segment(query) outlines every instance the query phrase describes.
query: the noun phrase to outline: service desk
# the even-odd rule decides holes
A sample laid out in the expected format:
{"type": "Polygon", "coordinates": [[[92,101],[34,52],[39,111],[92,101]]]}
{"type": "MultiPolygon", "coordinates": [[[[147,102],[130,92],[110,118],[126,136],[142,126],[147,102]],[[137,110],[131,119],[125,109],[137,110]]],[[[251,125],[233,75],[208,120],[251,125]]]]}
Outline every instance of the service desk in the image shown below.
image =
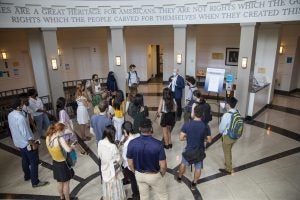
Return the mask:
{"type": "Polygon", "coordinates": [[[270,86],[269,82],[267,85],[261,86],[252,87],[250,91],[249,101],[248,108],[248,116],[252,117],[253,116],[268,104],[268,98],[270,86]]]}

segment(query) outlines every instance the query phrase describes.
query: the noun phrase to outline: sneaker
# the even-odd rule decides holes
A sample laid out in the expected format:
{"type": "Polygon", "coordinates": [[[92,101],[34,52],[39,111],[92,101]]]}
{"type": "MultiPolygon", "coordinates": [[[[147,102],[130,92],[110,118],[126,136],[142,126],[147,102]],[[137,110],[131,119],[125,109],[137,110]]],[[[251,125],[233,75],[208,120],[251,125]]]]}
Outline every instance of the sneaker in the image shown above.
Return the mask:
{"type": "Polygon", "coordinates": [[[190,188],[190,189],[194,191],[195,189],[196,191],[196,186],[197,184],[193,182],[192,181],[190,188]]]}
{"type": "Polygon", "coordinates": [[[166,149],[169,149],[169,145],[164,145],[165,150],[166,149]]]}
{"type": "Polygon", "coordinates": [[[219,171],[224,174],[230,175],[233,174],[225,169],[220,168],[219,171]]]}
{"type": "Polygon", "coordinates": [[[42,187],[47,185],[50,183],[47,181],[40,181],[38,184],[34,185],[32,185],[33,188],[40,187],[42,187]]]}
{"type": "Polygon", "coordinates": [[[171,149],[172,148],[172,144],[170,144],[167,146],[171,149]]]}
{"type": "Polygon", "coordinates": [[[182,180],[183,179],[178,176],[174,176],[175,180],[179,183],[181,183],[182,180]]]}

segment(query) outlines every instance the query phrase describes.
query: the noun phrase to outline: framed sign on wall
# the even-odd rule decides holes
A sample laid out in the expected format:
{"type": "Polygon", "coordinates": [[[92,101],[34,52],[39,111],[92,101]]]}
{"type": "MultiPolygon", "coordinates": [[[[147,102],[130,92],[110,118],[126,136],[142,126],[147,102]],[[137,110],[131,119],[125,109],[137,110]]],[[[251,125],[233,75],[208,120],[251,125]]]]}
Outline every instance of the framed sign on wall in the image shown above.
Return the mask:
{"type": "Polygon", "coordinates": [[[238,66],[238,60],[239,52],[239,48],[226,48],[226,52],[225,65],[232,66],[238,66]]]}

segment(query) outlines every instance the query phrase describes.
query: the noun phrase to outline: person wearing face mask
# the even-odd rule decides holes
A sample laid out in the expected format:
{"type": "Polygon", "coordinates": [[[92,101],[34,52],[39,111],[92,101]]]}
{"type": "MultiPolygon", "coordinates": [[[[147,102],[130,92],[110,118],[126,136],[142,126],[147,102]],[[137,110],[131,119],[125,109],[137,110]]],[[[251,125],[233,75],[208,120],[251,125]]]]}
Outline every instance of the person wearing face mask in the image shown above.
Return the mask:
{"type": "Polygon", "coordinates": [[[24,173],[24,180],[27,181],[31,180],[32,187],[36,188],[37,187],[42,187],[50,183],[46,181],[40,181],[38,177],[38,165],[39,161],[38,152],[38,142],[34,138],[33,134],[25,117],[22,112],[23,103],[20,99],[16,99],[12,106],[13,111],[8,114],[8,122],[11,133],[12,139],[14,144],[20,151],[21,156],[22,160],[22,169],[24,173]]]}
{"type": "Polygon", "coordinates": [[[169,87],[172,91],[174,95],[173,95],[177,105],[177,109],[176,114],[177,121],[180,121],[182,113],[182,103],[181,105],[182,93],[183,93],[182,91],[185,87],[185,83],[184,78],[180,75],[179,74],[179,70],[175,68],[173,70],[173,75],[170,77],[169,82],[169,87]]]}
{"type": "Polygon", "coordinates": [[[38,96],[38,94],[36,90],[34,89],[30,89],[29,91],[28,89],[29,103],[29,107],[33,112],[32,116],[33,115],[37,130],[37,139],[40,139],[43,134],[48,128],[50,124],[50,121],[48,117],[47,111],[44,107],[44,105],[42,101],[38,96]]]}
{"type": "Polygon", "coordinates": [[[93,74],[92,77],[91,85],[92,91],[92,96],[99,95],[101,91],[101,85],[99,81],[98,75],[97,74],[93,74]]]}
{"type": "Polygon", "coordinates": [[[128,79],[128,87],[130,88],[133,84],[137,84],[138,86],[139,82],[139,78],[136,69],[135,71],[136,66],[133,64],[132,63],[129,67],[128,77],[127,81],[128,79]]]}

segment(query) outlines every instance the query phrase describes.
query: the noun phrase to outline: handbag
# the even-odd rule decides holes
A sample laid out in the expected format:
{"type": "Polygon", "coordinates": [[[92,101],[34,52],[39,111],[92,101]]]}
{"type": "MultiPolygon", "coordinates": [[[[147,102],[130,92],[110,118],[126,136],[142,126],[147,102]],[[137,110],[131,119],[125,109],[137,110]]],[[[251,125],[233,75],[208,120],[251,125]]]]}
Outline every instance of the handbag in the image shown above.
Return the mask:
{"type": "Polygon", "coordinates": [[[77,162],[77,157],[76,153],[74,149],[70,152],[65,151],[63,147],[62,147],[60,142],[58,137],[58,143],[62,152],[63,155],[65,159],[68,166],[68,167],[72,167],[75,166],[76,160],[77,162]]]}
{"type": "Polygon", "coordinates": [[[203,161],[205,159],[206,155],[204,151],[204,150],[198,148],[196,149],[195,149],[188,151],[183,152],[182,155],[183,156],[185,160],[189,162],[189,164],[193,164],[203,161]]]}

